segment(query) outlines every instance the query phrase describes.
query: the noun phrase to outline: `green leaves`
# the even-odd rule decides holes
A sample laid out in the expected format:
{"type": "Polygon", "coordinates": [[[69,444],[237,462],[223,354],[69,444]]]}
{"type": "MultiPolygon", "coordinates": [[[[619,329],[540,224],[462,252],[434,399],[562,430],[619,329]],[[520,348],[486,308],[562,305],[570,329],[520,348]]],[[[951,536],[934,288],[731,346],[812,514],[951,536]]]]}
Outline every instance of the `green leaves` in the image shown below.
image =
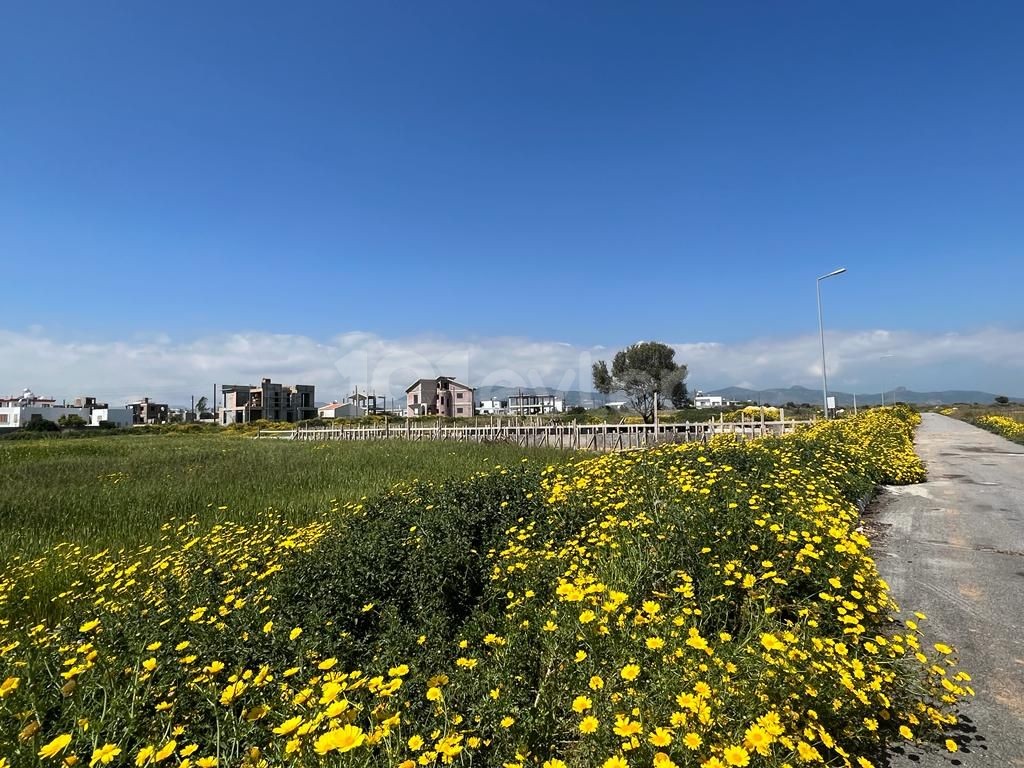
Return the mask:
{"type": "Polygon", "coordinates": [[[610,372],[605,361],[597,361],[592,368],[595,390],[606,395],[616,390],[625,391],[631,405],[648,422],[652,421],[656,398],[670,398],[676,407],[682,407],[686,400],[685,380],[688,368],[675,362],[675,350],[668,345],[658,342],[639,342],[620,351],[615,355],[610,372]]]}

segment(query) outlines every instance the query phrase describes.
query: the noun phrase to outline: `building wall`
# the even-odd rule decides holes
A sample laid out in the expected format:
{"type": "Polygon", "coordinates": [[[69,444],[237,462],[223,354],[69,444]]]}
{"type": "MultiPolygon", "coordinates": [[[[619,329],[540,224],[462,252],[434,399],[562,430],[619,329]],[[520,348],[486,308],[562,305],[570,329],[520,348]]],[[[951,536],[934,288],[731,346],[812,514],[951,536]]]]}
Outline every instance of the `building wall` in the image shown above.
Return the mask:
{"type": "Polygon", "coordinates": [[[294,411],[296,420],[300,421],[317,417],[317,409],[315,405],[315,385],[295,385],[290,388],[290,396],[289,400],[290,406],[294,411]]]}
{"type": "Polygon", "coordinates": [[[467,418],[475,414],[474,390],[458,382],[448,382],[445,389],[443,380],[420,380],[415,387],[407,392],[406,414],[410,416],[423,415],[437,415],[446,417],[467,418]]]}
{"type": "Polygon", "coordinates": [[[521,415],[536,415],[564,412],[564,401],[554,395],[523,394],[510,396],[508,403],[508,410],[510,414],[521,415]]]}
{"type": "Polygon", "coordinates": [[[262,418],[281,421],[299,421],[317,417],[317,410],[314,404],[315,387],[311,385],[301,385],[287,386],[270,382],[264,382],[261,386],[263,398],[262,418]]]}
{"type": "MultiPolygon", "coordinates": [[[[154,424],[167,423],[169,419],[170,410],[168,405],[154,402],[145,397],[143,400],[130,404],[128,407],[132,410],[135,424],[154,424]]],[[[104,405],[102,407],[108,407],[104,405]]]]}
{"type": "Polygon", "coordinates": [[[474,389],[453,382],[449,382],[449,395],[450,393],[448,416],[458,418],[465,418],[472,417],[475,413],[474,389]]]}
{"type": "Polygon", "coordinates": [[[723,405],[723,398],[720,396],[696,396],[694,399],[694,404],[696,408],[719,407],[723,405]]]}
{"type": "Polygon", "coordinates": [[[132,426],[133,422],[134,410],[130,407],[116,408],[94,409],[91,414],[90,426],[99,426],[101,422],[109,422],[119,427],[125,427],[132,426]]]}
{"type": "Polygon", "coordinates": [[[315,385],[299,385],[287,386],[273,382],[265,377],[259,385],[251,387],[235,385],[225,385],[222,389],[224,403],[221,409],[220,423],[223,425],[264,419],[269,420],[294,422],[318,417],[315,405],[315,385]]]}
{"type": "Polygon", "coordinates": [[[407,415],[411,416],[424,415],[437,415],[436,404],[437,382],[433,380],[425,380],[417,383],[417,386],[407,393],[407,415]]]}
{"type": "Polygon", "coordinates": [[[100,403],[96,397],[83,395],[83,396],[76,397],[72,403],[72,406],[78,408],[86,408],[90,409],[99,408],[108,408],[108,403],[100,403]]]}
{"type": "Polygon", "coordinates": [[[220,423],[224,425],[241,422],[245,420],[244,406],[248,403],[250,392],[248,387],[240,387],[236,385],[226,385],[222,387],[222,404],[220,412],[220,423]]]}
{"type": "Polygon", "coordinates": [[[14,428],[20,425],[16,422],[20,419],[20,408],[13,406],[0,406],[0,429],[14,428]]]}
{"type": "Polygon", "coordinates": [[[280,385],[265,385],[260,387],[260,392],[250,400],[253,418],[277,421],[286,420],[287,400],[280,385]]]}
{"type": "Polygon", "coordinates": [[[435,400],[435,412],[440,416],[447,418],[452,417],[452,404],[450,400],[452,395],[451,391],[442,382],[437,388],[435,400]]]}
{"type": "Polygon", "coordinates": [[[317,411],[322,418],[359,418],[365,415],[365,409],[360,406],[353,403],[341,404],[332,408],[321,408],[317,411]]]}
{"type": "Polygon", "coordinates": [[[27,405],[29,406],[10,406],[0,407],[0,428],[14,428],[23,426],[35,416],[56,423],[63,415],[77,415],[87,423],[91,423],[91,409],[62,406],[27,405]]]}

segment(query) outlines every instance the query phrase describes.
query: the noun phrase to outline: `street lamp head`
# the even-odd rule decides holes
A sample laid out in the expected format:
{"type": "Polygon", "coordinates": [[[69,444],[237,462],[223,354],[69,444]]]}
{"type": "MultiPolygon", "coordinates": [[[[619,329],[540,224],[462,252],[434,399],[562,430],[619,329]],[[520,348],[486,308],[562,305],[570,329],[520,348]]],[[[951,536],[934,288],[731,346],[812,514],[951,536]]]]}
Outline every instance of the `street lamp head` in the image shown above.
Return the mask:
{"type": "Polygon", "coordinates": [[[819,281],[824,279],[838,275],[846,272],[846,267],[840,268],[818,278],[819,281]]]}

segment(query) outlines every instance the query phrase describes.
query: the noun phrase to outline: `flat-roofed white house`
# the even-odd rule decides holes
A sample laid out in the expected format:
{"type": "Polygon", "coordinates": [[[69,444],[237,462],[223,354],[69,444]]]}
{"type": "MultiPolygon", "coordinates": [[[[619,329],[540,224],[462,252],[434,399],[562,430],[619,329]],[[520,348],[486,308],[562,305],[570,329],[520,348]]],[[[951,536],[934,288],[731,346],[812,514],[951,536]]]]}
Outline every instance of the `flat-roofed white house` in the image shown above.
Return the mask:
{"type": "Polygon", "coordinates": [[[475,415],[474,388],[457,381],[452,377],[442,376],[435,379],[420,379],[406,389],[407,402],[406,407],[407,416],[417,416],[434,415],[451,418],[467,418],[475,415]]]}
{"type": "Polygon", "coordinates": [[[716,407],[722,407],[727,404],[721,395],[707,395],[698,391],[694,397],[694,405],[697,409],[716,407]]]}

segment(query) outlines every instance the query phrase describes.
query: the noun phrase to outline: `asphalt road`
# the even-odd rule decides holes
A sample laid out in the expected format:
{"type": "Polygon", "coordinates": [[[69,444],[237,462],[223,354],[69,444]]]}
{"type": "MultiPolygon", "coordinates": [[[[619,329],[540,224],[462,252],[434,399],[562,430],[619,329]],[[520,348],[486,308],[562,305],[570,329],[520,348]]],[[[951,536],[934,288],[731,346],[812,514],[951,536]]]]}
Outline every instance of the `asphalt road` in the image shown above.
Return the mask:
{"type": "Polygon", "coordinates": [[[947,641],[959,650],[960,666],[971,674],[976,696],[962,708],[961,751],[952,755],[940,750],[909,750],[891,756],[891,766],[1008,766],[1024,768],[1024,447],[954,419],[935,414],[924,414],[915,445],[928,470],[928,481],[921,485],[885,488],[869,514],[881,531],[873,549],[876,562],[905,615],[919,610],[929,617],[921,626],[930,642],[947,641]]]}

